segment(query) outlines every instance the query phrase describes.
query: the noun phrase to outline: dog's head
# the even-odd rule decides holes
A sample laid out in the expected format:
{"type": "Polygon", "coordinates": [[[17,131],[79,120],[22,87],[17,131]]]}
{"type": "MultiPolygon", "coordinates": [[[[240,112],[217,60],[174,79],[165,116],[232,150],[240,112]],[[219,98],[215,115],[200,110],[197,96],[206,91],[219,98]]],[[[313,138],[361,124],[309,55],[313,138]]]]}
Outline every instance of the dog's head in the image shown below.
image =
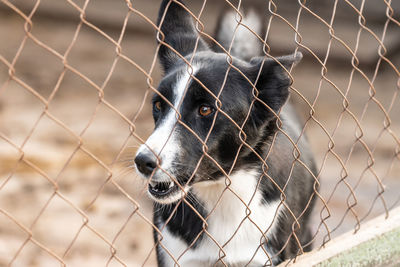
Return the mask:
{"type": "Polygon", "coordinates": [[[293,63],[300,60],[301,54],[271,59],[264,57],[253,58],[249,63],[233,58],[232,67],[228,62],[226,54],[213,52],[198,34],[191,17],[181,2],[163,1],[158,19],[162,34],[159,34],[160,47],[159,56],[165,75],[152,99],[155,128],[148,140],[139,148],[135,160],[136,168],[141,175],[150,179],[148,192],[155,201],[162,203],[172,203],[183,197],[194,183],[217,180],[234,168],[240,165],[260,140],[259,137],[274,133],[265,132],[265,126],[275,118],[276,114],[288,98],[288,88],[291,82],[287,71],[293,63]]]}

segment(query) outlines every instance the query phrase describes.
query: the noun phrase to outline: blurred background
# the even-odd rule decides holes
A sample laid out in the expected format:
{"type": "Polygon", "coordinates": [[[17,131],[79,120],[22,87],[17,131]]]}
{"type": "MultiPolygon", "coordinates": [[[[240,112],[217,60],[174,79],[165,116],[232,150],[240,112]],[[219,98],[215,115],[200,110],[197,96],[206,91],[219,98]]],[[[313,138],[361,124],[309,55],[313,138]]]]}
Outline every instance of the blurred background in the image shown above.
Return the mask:
{"type": "MultiPolygon", "coordinates": [[[[16,1],[0,0],[0,266],[53,266],[62,262],[72,266],[122,266],[155,266],[151,228],[152,206],[145,193],[145,183],[138,178],[132,166],[132,158],[138,146],[151,133],[153,126],[150,104],[151,88],[157,87],[161,73],[156,58],[155,23],[160,1],[138,0],[131,1],[83,0],[20,0],[16,1]]],[[[352,0],[270,1],[248,0],[241,3],[244,10],[255,9],[263,16],[268,34],[269,53],[274,56],[292,53],[297,47],[305,57],[293,72],[294,82],[291,97],[301,117],[319,168],[320,193],[314,213],[312,227],[315,234],[315,247],[344,232],[357,230],[365,220],[387,213],[400,202],[400,124],[399,75],[400,53],[400,1],[352,0]]],[[[226,0],[188,1],[187,5],[193,13],[200,16],[205,32],[212,34],[221,11],[229,7],[226,0]]]]}

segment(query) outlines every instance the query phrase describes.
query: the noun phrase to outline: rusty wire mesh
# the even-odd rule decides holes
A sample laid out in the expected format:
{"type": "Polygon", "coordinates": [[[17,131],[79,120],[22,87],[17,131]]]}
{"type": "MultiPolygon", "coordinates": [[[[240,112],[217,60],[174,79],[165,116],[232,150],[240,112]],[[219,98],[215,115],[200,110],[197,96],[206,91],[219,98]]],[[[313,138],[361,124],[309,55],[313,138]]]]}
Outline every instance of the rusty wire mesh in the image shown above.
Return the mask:
{"type": "MultiPolygon", "coordinates": [[[[0,6],[0,182],[0,265],[29,266],[82,265],[155,266],[151,204],[145,195],[146,183],[135,176],[132,161],[137,148],[153,130],[148,98],[156,89],[160,74],[157,58],[156,32],[158,28],[155,22],[159,1],[39,1],[15,1],[1,0],[0,6]]],[[[266,34],[258,37],[264,44],[264,54],[274,56],[299,50],[305,55],[303,61],[292,73],[291,97],[304,121],[302,134],[307,134],[319,168],[315,183],[317,201],[312,220],[314,247],[318,248],[339,234],[349,230],[357,231],[365,220],[382,213],[390,217],[390,209],[399,203],[400,146],[398,113],[400,109],[398,94],[400,87],[399,59],[400,55],[400,20],[392,1],[336,0],[319,2],[299,0],[296,4],[270,0],[250,3],[265,10],[266,34]]],[[[216,41],[210,35],[222,7],[237,11],[238,25],[243,27],[241,9],[248,2],[212,1],[188,2],[188,9],[202,38],[211,43],[216,41]]],[[[204,141],[204,157],[209,157],[204,141]]],[[[217,244],[223,255],[224,244],[217,244]]],[[[244,127],[232,121],[240,131],[244,127]]],[[[294,154],[293,165],[300,160],[294,154]]],[[[229,51],[225,51],[229,63],[229,51]]],[[[296,140],[292,140],[295,152],[296,140]]],[[[162,246],[162,235],[158,243],[162,246]]],[[[248,210],[248,203],[242,201],[248,210]]]]}

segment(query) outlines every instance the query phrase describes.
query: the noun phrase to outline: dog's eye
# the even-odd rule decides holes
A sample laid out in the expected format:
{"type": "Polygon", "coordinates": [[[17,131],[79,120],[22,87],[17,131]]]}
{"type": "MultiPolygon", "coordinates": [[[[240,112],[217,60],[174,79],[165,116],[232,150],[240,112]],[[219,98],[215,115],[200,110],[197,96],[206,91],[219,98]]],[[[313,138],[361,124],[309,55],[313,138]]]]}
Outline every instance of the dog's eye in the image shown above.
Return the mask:
{"type": "Polygon", "coordinates": [[[161,102],[159,101],[155,101],[157,102],[154,102],[153,106],[155,111],[159,112],[161,109],[161,102]]]}
{"type": "Polygon", "coordinates": [[[201,105],[203,106],[200,106],[199,110],[199,114],[204,117],[209,115],[213,112],[213,108],[212,107],[205,105],[201,105]]]}

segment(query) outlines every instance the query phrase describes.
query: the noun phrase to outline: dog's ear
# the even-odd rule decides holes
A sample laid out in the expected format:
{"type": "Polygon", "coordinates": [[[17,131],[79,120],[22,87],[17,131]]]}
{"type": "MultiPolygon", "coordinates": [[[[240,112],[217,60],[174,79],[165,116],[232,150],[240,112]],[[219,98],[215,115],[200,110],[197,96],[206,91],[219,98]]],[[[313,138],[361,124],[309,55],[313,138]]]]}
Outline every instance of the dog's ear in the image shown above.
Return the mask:
{"type": "Polygon", "coordinates": [[[248,74],[252,81],[257,83],[255,85],[258,91],[258,98],[262,101],[256,101],[255,105],[256,115],[256,120],[261,124],[274,117],[273,113],[268,110],[269,106],[276,114],[287,100],[289,95],[289,86],[291,85],[292,81],[289,75],[289,71],[292,65],[297,64],[301,59],[303,55],[299,52],[291,55],[274,58],[260,57],[253,58],[250,62],[251,66],[248,70],[248,74]],[[268,105],[268,108],[264,105],[268,105]]]}
{"type": "Polygon", "coordinates": [[[161,33],[159,34],[157,40],[162,43],[159,52],[159,58],[165,73],[180,58],[192,53],[195,47],[197,39],[199,38],[197,49],[196,51],[203,51],[208,49],[208,47],[204,40],[200,38],[191,15],[185,8],[181,0],[163,0],[160,7],[157,24],[164,36],[164,40],[161,33]],[[172,49],[168,46],[172,46],[172,49]]]}

